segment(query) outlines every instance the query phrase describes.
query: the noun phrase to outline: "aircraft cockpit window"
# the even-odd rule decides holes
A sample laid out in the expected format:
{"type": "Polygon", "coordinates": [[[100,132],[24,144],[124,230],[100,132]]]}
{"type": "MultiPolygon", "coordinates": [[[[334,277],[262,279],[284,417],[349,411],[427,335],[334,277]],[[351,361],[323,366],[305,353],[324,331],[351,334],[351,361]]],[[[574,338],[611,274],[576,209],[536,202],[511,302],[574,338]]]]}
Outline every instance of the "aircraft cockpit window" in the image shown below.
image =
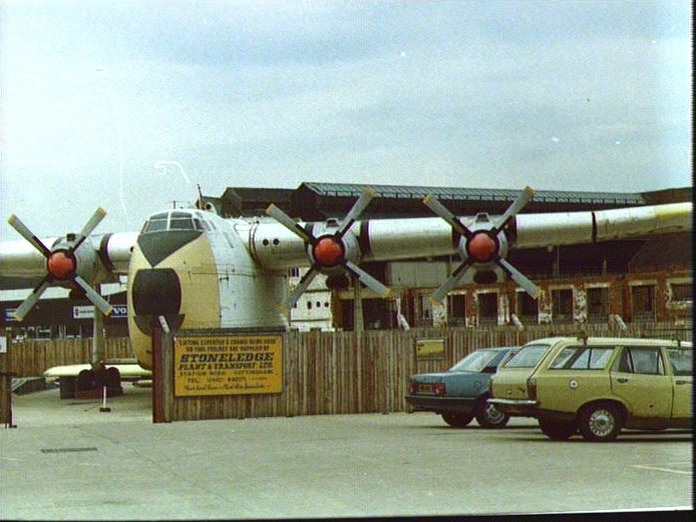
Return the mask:
{"type": "Polygon", "coordinates": [[[158,217],[163,215],[158,215],[154,216],[146,222],[142,230],[142,233],[152,232],[159,231],[167,229],[167,214],[163,214],[164,218],[158,217]]]}
{"type": "Polygon", "coordinates": [[[172,218],[169,229],[182,230],[189,230],[194,228],[193,222],[190,216],[186,216],[185,218],[172,218]]]}
{"type": "Polygon", "coordinates": [[[154,215],[143,225],[142,233],[170,230],[190,230],[209,231],[210,227],[205,221],[186,212],[175,211],[168,213],[162,213],[154,215]]]}

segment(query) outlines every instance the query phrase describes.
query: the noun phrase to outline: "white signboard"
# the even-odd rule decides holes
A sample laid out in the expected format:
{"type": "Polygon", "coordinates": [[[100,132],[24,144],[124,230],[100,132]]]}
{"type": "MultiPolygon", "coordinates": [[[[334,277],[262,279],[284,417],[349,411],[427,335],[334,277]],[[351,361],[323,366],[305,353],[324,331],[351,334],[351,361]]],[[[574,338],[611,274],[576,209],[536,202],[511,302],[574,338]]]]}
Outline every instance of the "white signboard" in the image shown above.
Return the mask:
{"type": "Polygon", "coordinates": [[[5,337],[0,337],[0,353],[7,353],[7,338],[5,337]]]}
{"type": "MultiPolygon", "coordinates": [[[[90,305],[85,306],[73,306],[73,319],[92,319],[94,316],[94,307],[90,305]]],[[[127,318],[127,306],[124,304],[116,304],[111,306],[113,306],[113,310],[111,316],[113,318],[127,318]]]]}
{"type": "Polygon", "coordinates": [[[73,319],[90,319],[94,317],[94,306],[73,306],[73,319]]]}

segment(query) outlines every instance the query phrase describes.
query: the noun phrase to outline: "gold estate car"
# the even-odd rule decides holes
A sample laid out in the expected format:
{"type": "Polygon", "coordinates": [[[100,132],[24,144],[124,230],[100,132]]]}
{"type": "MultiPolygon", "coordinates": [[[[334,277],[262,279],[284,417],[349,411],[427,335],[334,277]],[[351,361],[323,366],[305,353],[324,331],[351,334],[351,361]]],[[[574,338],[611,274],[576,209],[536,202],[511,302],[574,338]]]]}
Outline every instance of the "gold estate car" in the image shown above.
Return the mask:
{"type": "Polygon", "coordinates": [[[693,372],[693,343],[666,340],[619,338],[589,338],[557,337],[537,340],[526,344],[491,377],[489,402],[511,416],[537,417],[542,432],[553,440],[566,440],[578,432],[588,441],[611,441],[617,437],[622,428],[631,429],[663,430],[669,428],[691,428],[693,415],[691,400],[693,372]]]}

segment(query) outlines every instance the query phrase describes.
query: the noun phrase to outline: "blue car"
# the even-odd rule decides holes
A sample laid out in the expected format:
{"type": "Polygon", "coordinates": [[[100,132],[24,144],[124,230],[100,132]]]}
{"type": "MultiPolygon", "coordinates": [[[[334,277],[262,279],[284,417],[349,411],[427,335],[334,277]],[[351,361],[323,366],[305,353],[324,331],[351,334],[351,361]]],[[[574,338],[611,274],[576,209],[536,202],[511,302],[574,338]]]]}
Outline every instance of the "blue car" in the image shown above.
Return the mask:
{"type": "Polygon", "coordinates": [[[480,426],[487,428],[501,428],[506,426],[510,417],[488,402],[490,376],[496,373],[498,366],[509,358],[517,351],[519,347],[482,348],[469,354],[444,373],[432,373],[412,375],[409,380],[409,393],[405,398],[414,411],[431,411],[441,415],[446,423],[453,427],[462,428],[466,426],[475,418],[480,426]]]}

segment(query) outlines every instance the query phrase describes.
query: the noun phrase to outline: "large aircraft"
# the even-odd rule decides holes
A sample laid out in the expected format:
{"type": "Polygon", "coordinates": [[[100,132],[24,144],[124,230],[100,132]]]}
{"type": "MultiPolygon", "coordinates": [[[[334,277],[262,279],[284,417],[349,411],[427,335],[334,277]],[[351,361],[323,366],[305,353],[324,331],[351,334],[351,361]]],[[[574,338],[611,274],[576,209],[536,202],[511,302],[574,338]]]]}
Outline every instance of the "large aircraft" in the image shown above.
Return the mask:
{"type": "Polygon", "coordinates": [[[273,204],[268,207],[266,215],[252,219],[223,218],[210,211],[198,209],[174,209],[152,214],[139,232],[93,234],[106,212],[99,208],[78,233],[40,239],[14,214],[7,221],[24,239],[0,243],[0,278],[34,279],[36,287],[15,312],[15,319],[21,321],[50,286],[66,287],[87,297],[105,316],[111,312],[111,305],[98,293],[99,285],[127,275],[128,323],[133,352],[142,368],[152,369],[151,338],[156,319],[163,315],[172,329],[280,328],[289,326],[289,311],[318,273],[331,277],[348,275],[381,297],[390,297],[390,288],[360,268],[360,262],[431,258],[459,254],[461,263],[433,294],[433,300],[442,301],[467,271],[504,271],[525,291],[537,298],[540,288],[507,261],[508,250],[595,242],[691,230],[691,202],[595,211],[532,214],[520,213],[535,192],[527,186],[502,215],[456,216],[430,194],[422,201],[436,214],[432,217],[358,220],[376,193],[367,187],[343,219],[320,222],[297,222],[273,204]],[[287,270],[299,267],[310,267],[293,291],[287,292],[287,270]]]}

